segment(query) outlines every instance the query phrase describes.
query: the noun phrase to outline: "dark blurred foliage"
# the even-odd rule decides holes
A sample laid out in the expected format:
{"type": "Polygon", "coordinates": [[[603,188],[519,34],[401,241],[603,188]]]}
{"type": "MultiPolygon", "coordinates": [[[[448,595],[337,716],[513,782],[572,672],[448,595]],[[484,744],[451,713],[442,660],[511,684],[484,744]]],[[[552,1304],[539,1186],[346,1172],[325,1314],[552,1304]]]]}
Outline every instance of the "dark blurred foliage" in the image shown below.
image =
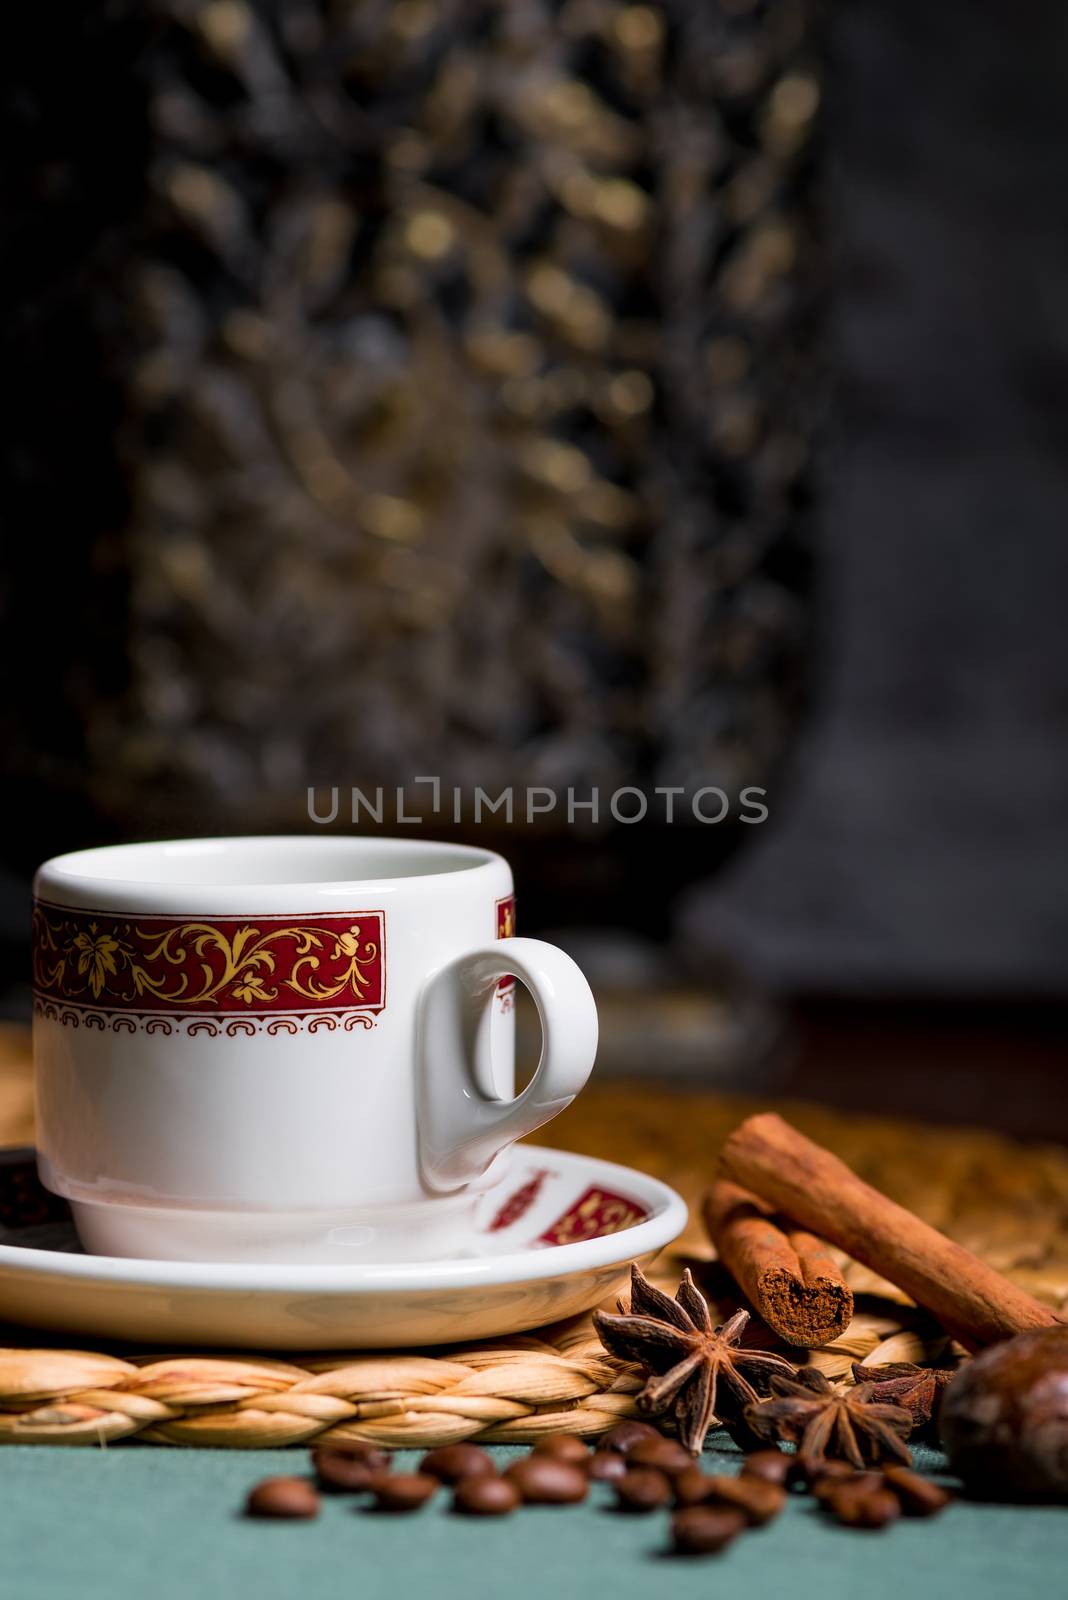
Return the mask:
{"type": "MultiPolygon", "coordinates": [[[[821,78],[818,0],[500,2],[156,0],[72,8],[58,47],[54,13],[19,16],[4,61],[6,334],[7,675],[22,691],[4,729],[20,819],[15,862],[95,836],[302,826],[307,784],[397,784],[434,772],[447,784],[577,786],[767,783],[788,750],[807,675],[812,457],[824,389],[819,344],[823,272],[815,181],[821,78]]],[[[633,895],[635,862],[666,904],[671,889],[749,830],[621,829],[607,847],[557,842],[536,860],[573,858],[556,883],[613,885],[621,906],[633,895]]]]}

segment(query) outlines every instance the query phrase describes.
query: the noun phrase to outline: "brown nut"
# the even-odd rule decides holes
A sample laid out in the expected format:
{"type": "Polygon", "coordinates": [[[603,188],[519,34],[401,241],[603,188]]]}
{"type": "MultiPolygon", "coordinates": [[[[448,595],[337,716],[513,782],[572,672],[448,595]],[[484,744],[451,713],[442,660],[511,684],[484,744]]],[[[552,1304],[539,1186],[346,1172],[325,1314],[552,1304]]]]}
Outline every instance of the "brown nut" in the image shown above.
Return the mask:
{"type": "Polygon", "coordinates": [[[615,1488],[618,1506],[622,1510],[635,1513],[651,1512],[669,1504],[673,1494],[671,1480],[657,1468],[637,1466],[629,1469],[623,1478],[616,1483],[615,1488]]]}
{"type": "Polygon", "coordinates": [[[577,1436],[568,1434],[559,1434],[545,1437],[537,1442],[532,1448],[531,1455],[546,1455],[585,1466],[588,1462],[590,1455],[589,1449],[585,1442],[577,1436]]]}
{"type": "Polygon", "coordinates": [[[768,1449],[754,1452],[746,1456],[741,1467],[741,1475],[785,1486],[791,1476],[794,1458],[777,1449],[768,1449]]]}
{"type": "Polygon", "coordinates": [[[694,1457],[676,1441],[659,1436],[653,1439],[647,1439],[636,1443],[628,1453],[628,1464],[655,1467],[672,1475],[695,1466],[694,1457]]]}
{"type": "Polygon", "coordinates": [[[628,1470],[626,1457],[617,1451],[605,1450],[596,1452],[590,1456],[587,1471],[590,1481],[603,1481],[614,1482],[622,1478],[628,1470]]]}
{"type": "Polygon", "coordinates": [[[402,1473],[394,1474],[382,1473],[375,1476],[370,1486],[374,1497],[376,1510],[393,1513],[415,1512],[438,1491],[439,1479],[428,1474],[416,1473],[402,1473]]]}
{"type": "Polygon", "coordinates": [[[661,1438],[657,1429],[651,1425],[637,1420],[625,1420],[607,1431],[598,1442],[597,1449],[612,1451],[627,1455],[640,1441],[661,1438]]]}
{"type": "Polygon", "coordinates": [[[673,1546],[677,1554],[684,1555],[717,1554],[745,1528],[747,1522],[741,1513],[729,1507],[698,1505],[679,1510],[673,1515],[671,1527],[673,1546]]]}
{"type": "Polygon", "coordinates": [[[497,1516],[509,1514],[521,1504],[520,1491],[514,1482],[496,1475],[481,1474],[462,1479],[456,1487],[453,1500],[453,1510],[462,1514],[476,1516],[497,1516]]]}
{"type": "Polygon", "coordinates": [[[939,1421],[941,1436],[952,1466],[973,1493],[1006,1500],[1068,1501],[1068,1326],[1055,1326],[1024,1333],[985,1350],[962,1366],[945,1391],[939,1421]]]}
{"type": "Polygon", "coordinates": [[[786,1501],[787,1492],[784,1486],[770,1483],[757,1477],[714,1475],[707,1478],[704,1503],[714,1502],[730,1505],[741,1511],[751,1526],[763,1525],[780,1513],[786,1501]]]}
{"type": "Polygon", "coordinates": [[[517,1488],[525,1504],[559,1505],[579,1503],[586,1498],[590,1486],[586,1472],[576,1464],[542,1452],[513,1463],[503,1476],[517,1488]]]}
{"type": "Polygon", "coordinates": [[[939,1485],[900,1465],[892,1465],[885,1468],[884,1475],[887,1485],[896,1495],[906,1516],[913,1517],[925,1517],[939,1514],[952,1501],[952,1495],[939,1485]]]}
{"type": "Polygon", "coordinates": [[[497,1467],[487,1452],[476,1445],[462,1442],[439,1447],[427,1453],[419,1463],[418,1473],[428,1474],[447,1484],[455,1484],[466,1478],[478,1476],[496,1475],[497,1467]]]}
{"type": "Polygon", "coordinates": [[[263,1480],[250,1491],[246,1504],[246,1514],[253,1517],[278,1518],[311,1518],[318,1514],[320,1507],[319,1497],[313,1485],[301,1477],[275,1476],[263,1480]]]}

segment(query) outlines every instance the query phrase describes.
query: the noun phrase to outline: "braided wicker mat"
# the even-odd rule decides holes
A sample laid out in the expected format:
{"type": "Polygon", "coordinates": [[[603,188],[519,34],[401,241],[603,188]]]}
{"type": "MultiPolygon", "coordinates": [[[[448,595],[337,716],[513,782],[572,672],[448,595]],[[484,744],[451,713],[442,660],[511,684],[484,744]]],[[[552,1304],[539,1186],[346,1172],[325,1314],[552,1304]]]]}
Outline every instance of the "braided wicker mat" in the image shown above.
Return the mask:
{"type": "MultiPolygon", "coordinates": [[[[31,1347],[21,1330],[8,1330],[12,1345],[0,1351],[0,1440],[4,1442],[102,1444],[130,1438],[156,1444],[265,1448],[327,1439],[421,1448],[458,1440],[525,1444],[559,1430],[595,1437],[635,1410],[638,1373],[605,1354],[586,1316],[537,1333],[432,1353],[280,1360],[238,1355],[114,1353],[31,1347]]],[[[776,1107],[807,1134],[830,1146],[867,1179],[972,1249],[1053,1306],[1068,1309],[1068,1150],[1015,1144],[990,1134],[847,1117],[807,1106],[776,1107]]],[[[714,1166],[719,1143],[756,1102],[630,1085],[594,1086],[552,1127],[558,1144],[641,1166],[678,1186],[694,1208],[688,1233],[658,1261],[654,1280],[673,1289],[682,1264],[694,1265],[711,1297],[725,1313],[733,1292],[702,1233],[697,1203],[714,1166]]],[[[853,1262],[844,1263],[858,1310],[847,1334],[809,1358],[831,1377],[847,1375],[852,1360],[945,1360],[946,1337],[897,1290],[853,1262]]],[[[24,1078],[0,1053],[0,1143],[28,1138],[24,1078]]]]}

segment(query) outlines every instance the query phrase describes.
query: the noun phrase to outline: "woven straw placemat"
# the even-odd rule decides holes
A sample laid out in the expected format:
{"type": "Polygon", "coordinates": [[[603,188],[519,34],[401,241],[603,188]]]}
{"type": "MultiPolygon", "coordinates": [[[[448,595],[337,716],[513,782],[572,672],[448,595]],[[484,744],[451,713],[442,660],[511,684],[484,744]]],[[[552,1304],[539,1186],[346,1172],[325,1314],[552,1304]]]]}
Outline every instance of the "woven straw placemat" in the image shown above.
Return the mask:
{"type": "MultiPolygon", "coordinates": [[[[11,1328],[0,1354],[0,1442],[101,1444],[133,1437],[148,1443],[260,1448],[333,1439],[423,1448],[457,1440],[525,1444],[561,1429],[593,1438],[634,1411],[639,1374],[605,1354],[587,1316],[536,1333],[441,1352],[276,1359],[255,1355],[40,1349],[32,1334],[11,1328]]],[[[810,1107],[779,1104],[777,1109],[806,1133],[832,1148],[869,1181],[981,1255],[1050,1305],[1068,1311],[1068,1150],[1014,1143],[989,1133],[847,1116],[810,1107]]],[[[658,1262],[653,1279],[673,1290],[682,1264],[696,1265],[710,1296],[726,1309],[732,1288],[718,1271],[700,1225],[698,1200],[715,1166],[719,1145],[741,1118],[764,1106],[742,1099],[639,1085],[593,1085],[553,1127],[554,1143],[641,1167],[673,1183],[691,1203],[693,1218],[686,1234],[658,1262]]],[[[851,1362],[944,1359],[948,1341],[896,1288],[841,1257],[858,1309],[846,1334],[809,1358],[831,1377],[847,1375],[851,1362]]],[[[24,1039],[11,1031],[0,1039],[0,1143],[26,1142],[32,1135],[24,1039]]]]}

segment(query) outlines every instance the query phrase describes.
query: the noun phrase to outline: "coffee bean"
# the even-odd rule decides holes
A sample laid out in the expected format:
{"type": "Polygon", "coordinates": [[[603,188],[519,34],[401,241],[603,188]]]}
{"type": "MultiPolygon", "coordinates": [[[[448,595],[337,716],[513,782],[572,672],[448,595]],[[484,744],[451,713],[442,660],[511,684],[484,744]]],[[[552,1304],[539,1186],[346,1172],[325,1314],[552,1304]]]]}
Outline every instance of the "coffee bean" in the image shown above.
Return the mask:
{"type": "Polygon", "coordinates": [[[314,1461],[315,1472],[319,1486],[324,1490],[353,1493],[360,1492],[367,1489],[377,1470],[364,1461],[341,1453],[324,1451],[318,1454],[314,1461]]]}
{"type": "Polygon", "coordinates": [[[893,1465],[886,1468],[884,1473],[886,1484],[896,1495],[906,1516],[913,1517],[924,1517],[938,1514],[951,1502],[952,1496],[947,1490],[903,1466],[893,1465]]]}
{"type": "Polygon", "coordinates": [[[628,1454],[636,1444],[642,1441],[661,1437],[657,1429],[651,1425],[637,1420],[625,1420],[607,1431],[598,1442],[598,1449],[628,1454]]]}
{"type": "Polygon", "coordinates": [[[585,1442],[575,1435],[562,1434],[549,1436],[537,1442],[533,1447],[531,1453],[535,1455],[547,1455],[562,1460],[585,1466],[589,1462],[590,1452],[585,1442]]]}
{"type": "Polygon", "coordinates": [[[700,1505],[681,1509],[674,1514],[671,1525],[673,1545],[676,1552],[683,1555],[715,1554],[719,1552],[745,1528],[746,1522],[741,1512],[728,1507],[700,1505]]]}
{"type": "Polygon", "coordinates": [[[245,1513],[254,1517],[295,1518],[311,1518],[318,1514],[320,1507],[319,1497],[313,1485],[305,1479],[297,1477],[276,1476],[265,1479],[254,1487],[248,1495],[245,1513]]]}
{"type": "Polygon", "coordinates": [[[455,1443],[434,1449],[424,1456],[419,1465],[419,1472],[438,1478],[442,1483],[455,1484],[466,1478],[478,1476],[496,1475],[496,1465],[486,1451],[471,1443],[455,1443]]]}
{"type": "Polygon", "coordinates": [[[531,1455],[511,1465],[504,1475],[518,1490],[525,1504],[574,1504],[586,1499],[589,1485],[586,1472],[573,1463],[545,1453],[531,1455]]]}
{"type": "Polygon", "coordinates": [[[397,1513],[411,1512],[417,1510],[435,1494],[440,1486],[437,1478],[428,1474],[416,1473],[380,1474],[375,1476],[370,1485],[375,1498],[376,1509],[386,1512],[397,1513]]]}
{"type": "Polygon", "coordinates": [[[711,1478],[692,1462],[688,1467],[674,1475],[674,1484],[675,1504],[680,1507],[695,1505],[703,1502],[708,1496],[711,1478]]]}
{"type": "Polygon", "coordinates": [[[792,1485],[798,1485],[814,1489],[816,1484],[832,1477],[850,1477],[855,1475],[856,1469],[846,1462],[835,1459],[828,1460],[820,1459],[810,1460],[800,1456],[794,1456],[791,1461],[788,1477],[788,1482],[792,1485]]]}
{"type": "Polygon", "coordinates": [[[895,1494],[887,1488],[876,1487],[865,1492],[840,1492],[826,1502],[828,1508],[840,1523],[854,1528],[876,1530],[884,1527],[897,1520],[901,1512],[901,1505],[895,1494]]]}
{"type": "Polygon", "coordinates": [[[623,1478],[614,1485],[619,1507],[627,1512],[642,1513],[650,1512],[668,1504],[672,1498],[672,1484],[666,1475],[657,1468],[637,1466],[629,1469],[623,1478]]]}
{"type": "Polygon", "coordinates": [[[461,1479],[455,1490],[452,1508],[459,1513],[476,1516],[498,1516],[510,1513],[521,1504],[521,1494],[515,1483],[499,1476],[482,1474],[461,1479]]]}
{"type": "Polygon", "coordinates": [[[657,1438],[640,1441],[628,1452],[628,1463],[634,1465],[653,1466],[672,1475],[694,1466],[694,1458],[676,1441],[659,1436],[657,1438]]]}
{"type": "Polygon", "coordinates": [[[337,1492],[361,1492],[369,1487],[371,1478],[378,1472],[388,1468],[392,1458],[391,1452],[360,1442],[352,1444],[318,1446],[311,1451],[311,1459],[320,1487],[337,1492]]]}
{"type": "Polygon", "coordinates": [[[590,1481],[619,1481],[628,1471],[626,1456],[618,1452],[609,1450],[599,1450],[590,1456],[587,1470],[590,1481]]]}
{"type": "Polygon", "coordinates": [[[771,1449],[753,1452],[745,1457],[741,1470],[743,1476],[756,1478],[772,1483],[785,1485],[790,1477],[794,1459],[780,1450],[771,1449]]]}
{"type": "Polygon", "coordinates": [[[787,1498],[787,1492],[784,1486],[770,1483],[755,1477],[715,1475],[707,1478],[704,1500],[733,1506],[744,1514],[750,1525],[757,1526],[768,1522],[782,1510],[787,1498]]]}
{"type": "Polygon", "coordinates": [[[859,1494],[863,1495],[883,1486],[883,1481],[880,1473],[872,1471],[860,1471],[850,1468],[848,1472],[843,1474],[826,1474],[812,1485],[812,1496],[825,1505],[835,1497],[859,1494]]]}
{"type": "Polygon", "coordinates": [[[365,1441],[346,1441],[338,1443],[326,1443],[314,1446],[311,1452],[313,1462],[317,1461],[318,1457],[325,1454],[342,1455],[355,1460],[361,1460],[376,1469],[389,1468],[393,1458],[393,1451],[365,1441]]]}

